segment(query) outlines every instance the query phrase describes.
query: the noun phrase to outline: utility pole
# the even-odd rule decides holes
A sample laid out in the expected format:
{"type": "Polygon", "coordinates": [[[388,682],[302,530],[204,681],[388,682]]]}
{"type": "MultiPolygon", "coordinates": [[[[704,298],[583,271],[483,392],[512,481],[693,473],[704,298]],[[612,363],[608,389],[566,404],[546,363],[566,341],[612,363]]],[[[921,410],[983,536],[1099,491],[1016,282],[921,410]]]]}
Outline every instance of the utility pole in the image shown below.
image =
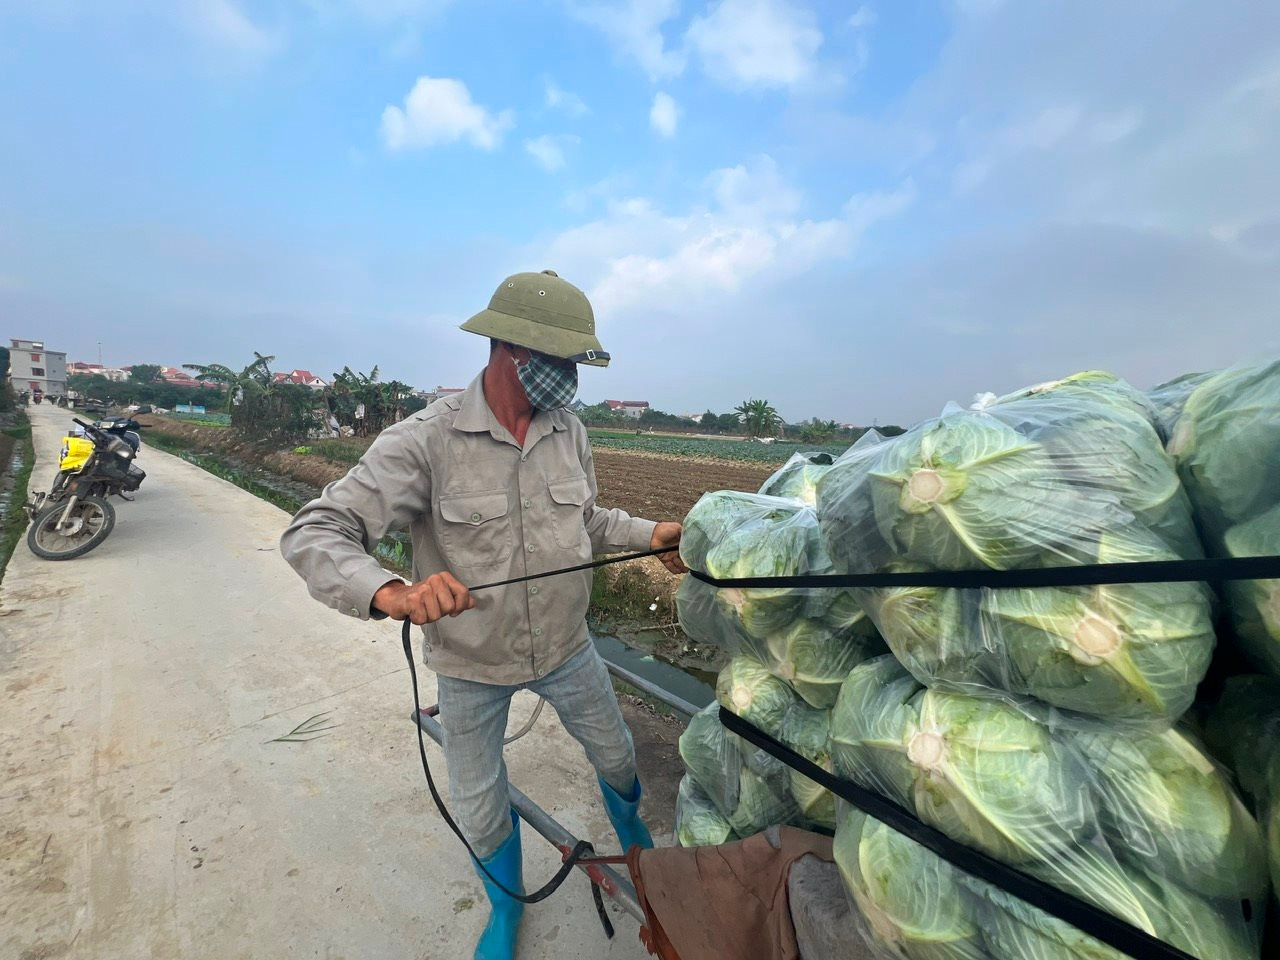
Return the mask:
{"type": "Polygon", "coordinates": [[[98,347],[98,362],[100,368],[102,365],[102,346],[100,340],[97,345],[98,347]]]}

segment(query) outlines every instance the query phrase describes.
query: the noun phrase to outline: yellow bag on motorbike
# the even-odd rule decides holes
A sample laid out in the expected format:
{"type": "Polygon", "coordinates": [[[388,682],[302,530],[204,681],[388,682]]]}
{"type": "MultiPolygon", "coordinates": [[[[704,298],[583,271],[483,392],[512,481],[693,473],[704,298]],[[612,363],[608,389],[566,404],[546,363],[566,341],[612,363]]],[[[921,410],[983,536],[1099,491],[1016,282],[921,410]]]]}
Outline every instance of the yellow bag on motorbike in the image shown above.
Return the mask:
{"type": "Polygon", "coordinates": [[[95,449],[92,441],[81,437],[65,436],[59,467],[60,471],[71,471],[80,469],[91,457],[95,449]]]}

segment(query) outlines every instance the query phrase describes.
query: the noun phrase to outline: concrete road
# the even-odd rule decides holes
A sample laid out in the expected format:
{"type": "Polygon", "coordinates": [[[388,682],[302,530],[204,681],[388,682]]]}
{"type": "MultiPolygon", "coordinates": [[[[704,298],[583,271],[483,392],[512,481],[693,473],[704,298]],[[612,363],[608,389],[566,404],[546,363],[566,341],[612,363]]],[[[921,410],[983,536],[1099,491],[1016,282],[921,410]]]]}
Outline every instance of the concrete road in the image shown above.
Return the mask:
{"type": "MultiPolygon", "coordinates": [[[[117,502],[118,522],[108,541],[87,556],[68,562],[41,562],[20,542],[0,591],[0,957],[12,960],[54,958],[465,958],[484,922],[483,892],[465,854],[430,804],[413,739],[409,682],[395,626],[346,619],[311,600],[276,548],[287,514],[190,464],[145,446],[139,462],[149,475],[135,503],[117,502]],[[311,743],[272,742],[319,713],[335,727],[311,743]]],[[[512,779],[573,831],[616,850],[586,759],[549,711],[530,735],[507,749],[512,779]]],[[[521,958],[643,958],[634,920],[615,914],[618,936],[610,944],[598,926],[585,877],[576,873],[553,898],[526,911],[521,958]]],[[[42,406],[30,408],[38,459],[32,485],[48,484],[69,413],[42,406]]],[[[525,830],[526,878],[540,884],[558,863],[549,846],[525,830]]],[[[515,702],[513,727],[527,715],[532,697],[515,702]]],[[[423,702],[434,702],[434,681],[425,674],[423,702]]]]}

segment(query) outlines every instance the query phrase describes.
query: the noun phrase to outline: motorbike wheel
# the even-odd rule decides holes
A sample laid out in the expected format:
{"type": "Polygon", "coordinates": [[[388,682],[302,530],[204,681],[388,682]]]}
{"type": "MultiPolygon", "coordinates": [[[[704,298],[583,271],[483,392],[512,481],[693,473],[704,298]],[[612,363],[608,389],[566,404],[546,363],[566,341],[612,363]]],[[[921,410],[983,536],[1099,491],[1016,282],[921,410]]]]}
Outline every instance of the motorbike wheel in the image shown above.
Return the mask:
{"type": "Polygon", "coordinates": [[[40,512],[32,522],[27,535],[27,543],[33,553],[46,560],[68,560],[82,556],[101,544],[112,531],[115,521],[115,511],[111,504],[99,497],[87,497],[77,503],[68,519],[68,529],[58,530],[58,523],[66,507],[65,503],[55,504],[40,512]]]}

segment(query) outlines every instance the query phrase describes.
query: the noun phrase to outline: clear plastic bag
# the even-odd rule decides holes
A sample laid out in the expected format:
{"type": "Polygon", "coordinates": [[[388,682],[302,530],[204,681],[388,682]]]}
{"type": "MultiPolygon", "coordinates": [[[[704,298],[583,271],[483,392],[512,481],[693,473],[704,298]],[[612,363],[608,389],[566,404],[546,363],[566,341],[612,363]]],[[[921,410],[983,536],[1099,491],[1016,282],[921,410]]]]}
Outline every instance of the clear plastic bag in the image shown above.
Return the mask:
{"type": "Polygon", "coordinates": [[[744,743],[726,730],[718,720],[719,703],[713,703],[694,716],[679,741],[679,749],[689,777],[702,791],[738,837],[749,837],[771,825],[791,823],[796,820],[798,811],[790,792],[787,768],[773,757],[744,743]]]}
{"type": "MultiPolygon", "coordinates": [[[[810,705],[824,710],[833,704],[843,678],[854,665],[885,650],[874,626],[850,590],[776,588],[718,589],[687,576],[676,595],[681,627],[691,638],[718,646],[733,654],[751,657],[794,688],[810,705]]],[[[745,493],[723,492],[704,495],[688,516],[681,551],[687,565],[720,578],[834,573],[821,539],[815,510],[795,501],[745,493]]]]}
{"type": "Polygon", "coordinates": [[[1217,371],[1184,374],[1156,386],[1147,391],[1147,397],[1155,411],[1157,424],[1166,443],[1174,432],[1177,419],[1179,418],[1190,394],[1203,383],[1215,376],[1217,371]]]}
{"type": "MultiPolygon", "coordinates": [[[[1280,554],[1280,362],[1241,365],[1224,370],[1199,382],[1187,397],[1174,426],[1168,447],[1191,499],[1206,547],[1212,555],[1233,557],[1280,554]]],[[[1280,677],[1280,580],[1231,581],[1226,592],[1233,627],[1245,654],[1261,669],[1280,677]]]]}
{"type": "MultiPolygon", "coordinates": [[[[1031,388],[967,411],[952,405],[940,416],[880,444],[853,447],[820,480],[817,511],[824,541],[836,567],[854,573],[1030,568],[1201,557],[1188,499],[1153,424],[1154,412],[1140,393],[1110,375],[1090,373],[1031,388]]],[[[856,591],[893,654],[921,681],[976,695],[1002,695],[1035,711],[1035,701],[1082,717],[1168,724],[1187,710],[1213,653],[1212,594],[1203,583],[990,590],[898,589],[856,591]]]]}
{"type": "Polygon", "coordinates": [[[1206,740],[1216,756],[1233,771],[1244,797],[1251,805],[1266,835],[1273,899],[1280,905],[1280,680],[1269,676],[1245,675],[1228,678],[1217,703],[1209,712],[1205,732],[1206,740]]]}
{"type": "Polygon", "coordinates": [[[823,453],[799,453],[794,455],[761,486],[759,493],[763,495],[797,500],[808,506],[816,506],[817,482],[835,461],[831,454],[823,453]]]}
{"type": "Polygon", "coordinates": [[[739,839],[730,824],[707,795],[687,773],[680,782],[675,813],[675,834],[678,845],[685,847],[718,845],[739,839]]]}
{"type": "MultiPolygon", "coordinates": [[[[1189,736],[1181,732],[1088,731],[1042,724],[1005,702],[924,688],[889,656],[864,663],[852,671],[831,717],[831,750],[837,772],[889,798],[954,839],[1016,867],[1197,956],[1241,960],[1258,955],[1267,884],[1260,831],[1227,780],[1189,736]]],[[[878,940],[908,957],[1118,957],[1083,934],[957,870],[893,830],[855,813],[844,817],[837,830],[836,857],[854,899],[878,940]]]]}

